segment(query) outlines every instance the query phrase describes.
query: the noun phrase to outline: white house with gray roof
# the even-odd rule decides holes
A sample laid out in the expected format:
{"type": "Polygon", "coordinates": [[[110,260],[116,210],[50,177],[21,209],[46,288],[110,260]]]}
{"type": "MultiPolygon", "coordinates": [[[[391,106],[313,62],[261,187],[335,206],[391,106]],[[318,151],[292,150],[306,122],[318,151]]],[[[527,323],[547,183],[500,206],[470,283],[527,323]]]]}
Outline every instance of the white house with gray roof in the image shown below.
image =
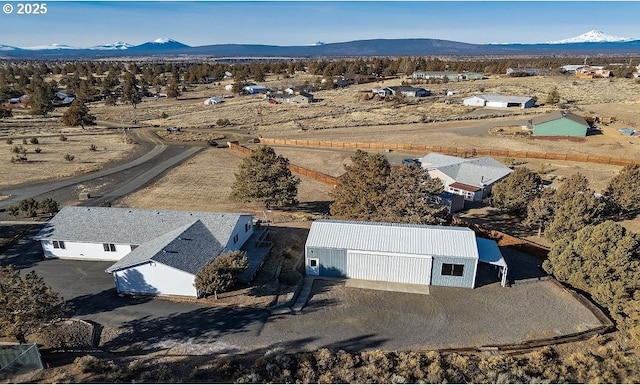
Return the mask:
{"type": "Polygon", "coordinates": [[[463,227],[418,225],[393,223],[362,222],[331,220],[319,220],[313,222],[305,245],[305,262],[307,275],[338,277],[369,281],[387,282],[389,287],[403,290],[407,288],[426,287],[433,285],[474,288],[479,261],[499,266],[503,278],[501,284],[506,285],[507,266],[495,241],[477,238],[473,230],[463,227]]]}
{"type": "MultiPolygon", "coordinates": [[[[158,295],[198,296],[194,286],[195,275],[207,264],[226,252],[242,249],[255,234],[252,214],[240,214],[96,207],[77,207],[67,206],[45,225],[35,238],[41,242],[45,257],[100,261],[116,261],[106,272],[113,274],[117,291],[123,293],[158,295]]],[[[262,260],[250,262],[254,274],[262,260]]]]}
{"type": "Polygon", "coordinates": [[[444,183],[444,190],[464,197],[466,201],[479,201],[487,197],[490,193],[493,185],[508,176],[513,170],[490,157],[474,158],[463,158],[435,153],[431,153],[419,159],[421,165],[429,174],[431,178],[438,178],[444,183]]]}

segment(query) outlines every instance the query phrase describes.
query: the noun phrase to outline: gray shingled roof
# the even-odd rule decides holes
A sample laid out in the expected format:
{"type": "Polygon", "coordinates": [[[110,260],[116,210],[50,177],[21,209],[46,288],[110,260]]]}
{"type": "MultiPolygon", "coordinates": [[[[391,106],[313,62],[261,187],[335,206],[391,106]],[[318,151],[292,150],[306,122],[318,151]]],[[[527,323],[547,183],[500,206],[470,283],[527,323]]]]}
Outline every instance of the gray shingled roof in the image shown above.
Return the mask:
{"type": "Polygon", "coordinates": [[[467,159],[435,153],[431,153],[420,159],[423,168],[430,170],[437,169],[457,182],[478,187],[486,186],[495,183],[511,173],[513,171],[491,157],[473,158],[467,159]]]}
{"type": "Polygon", "coordinates": [[[552,121],[564,118],[571,120],[584,126],[589,128],[589,125],[584,118],[571,112],[567,111],[553,111],[553,112],[543,115],[531,119],[531,123],[534,125],[538,125],[552,121]]]}
{"type": "Polygon", "coordinates": [[[105,271],[109,273],[153,261],[164,264],[189,273],[195,274],[209,262],[221,254],[225,247],[220,243],[199,219],[192,223],[181,227],[143,244],[124,257],[105,271]]]}
{"type": "Polygon", "coordinates": [[[152,261],[159,262],[189,273],[195,273],[224,250],[238,221],[243,217],[252,217],[248,214],[238,214],[138,209],[66,206],[36,235],[35,240],[51,239],[74,242],[127,244],[140,246],[110,267],[106,272],[110,272],[152,261]]]}

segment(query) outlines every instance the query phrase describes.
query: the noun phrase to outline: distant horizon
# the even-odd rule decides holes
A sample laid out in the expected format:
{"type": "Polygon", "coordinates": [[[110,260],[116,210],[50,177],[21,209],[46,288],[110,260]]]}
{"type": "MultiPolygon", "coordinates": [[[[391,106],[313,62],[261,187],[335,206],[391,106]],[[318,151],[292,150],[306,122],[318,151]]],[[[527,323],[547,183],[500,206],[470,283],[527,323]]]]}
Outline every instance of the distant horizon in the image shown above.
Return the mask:
{"type": "Polygon", "coordinates": [[[636,20],[640,10],[640,2],[587,1],[583,2],[517,1],[484,2],[442,1],[433,2],[419,1],[402,2],[398,1],[286,1],[282,2],[266,1],[131,1],[54,1],[47,1],[47,13],[40,15],[17,15],[18,2],[8,1],[13,9],[10,14],[0,13],[0,45],[24,48],[57,44],[85,48],[122,42],[135,46],[161,38],[169,38],[193,47],[222,44],[249,44],[283,46],[307,46],[317,42],[332,43],[377,39],[437,39],[476,44],[545,43],[574,37],[592,30],[598,30],[613,36],[640,40],[640,24],[636,20]]]}

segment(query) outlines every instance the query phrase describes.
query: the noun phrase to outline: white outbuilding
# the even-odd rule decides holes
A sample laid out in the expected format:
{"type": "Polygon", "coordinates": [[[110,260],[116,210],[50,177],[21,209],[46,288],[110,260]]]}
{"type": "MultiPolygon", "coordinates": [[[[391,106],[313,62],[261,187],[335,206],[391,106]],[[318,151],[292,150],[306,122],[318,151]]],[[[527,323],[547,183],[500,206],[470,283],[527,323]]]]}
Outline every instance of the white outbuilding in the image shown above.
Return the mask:
{"type": "Polygon", "coordinates": [[[535,99],[528,97],[508,96],[493,94],[483,94],[469,97],[463,99],[463,105],[468,106],[498,108],[518,107],[522,109],[534,107],[536,102],[535,99]]]}
{"type": "Polygon", "coordinates": [[[205,100],[204,103],[205,106],[211,105],[215,105],[221,103],[221,102],[220,98],[213,96],[215,97],[211,97],[205,100]]]}

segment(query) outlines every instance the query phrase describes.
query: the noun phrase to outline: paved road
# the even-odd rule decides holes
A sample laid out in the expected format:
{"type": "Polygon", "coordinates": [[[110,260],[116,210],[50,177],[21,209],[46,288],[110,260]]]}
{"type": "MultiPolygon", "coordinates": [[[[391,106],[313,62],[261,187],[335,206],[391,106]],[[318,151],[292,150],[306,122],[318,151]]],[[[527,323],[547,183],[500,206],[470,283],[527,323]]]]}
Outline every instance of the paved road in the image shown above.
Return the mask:
{"type": "Polygon", "coordinates": [[[0,209],[17,204],[20,200],[30,197],[35,197],[68,187],[110,176],[115,176],[111,180],[106,192],[100,198],[86,203],[90,205],[98,205],[104,201],[110,201],[130,193],[140,188],[170,168],[176,165],[201,150],[201,147],[176,146],[169,146],[165,144],[156,136],[147,130],[139,130],[134,132],[140,141],[153,144],[152,148],[141,156],[122,164],[94,172],[56,182],[47,182],[0,191],[0,195],[6,195],[10,197],[0,201],[0,209]],[[136,175],[129,175],[125,179],[118,176],[124,176],[125,171],[133,169],[139,166],[141,172],[136,175]],[[160,157],[170,148],[174,150],[175,155],[167,159],[160,157]]]}

